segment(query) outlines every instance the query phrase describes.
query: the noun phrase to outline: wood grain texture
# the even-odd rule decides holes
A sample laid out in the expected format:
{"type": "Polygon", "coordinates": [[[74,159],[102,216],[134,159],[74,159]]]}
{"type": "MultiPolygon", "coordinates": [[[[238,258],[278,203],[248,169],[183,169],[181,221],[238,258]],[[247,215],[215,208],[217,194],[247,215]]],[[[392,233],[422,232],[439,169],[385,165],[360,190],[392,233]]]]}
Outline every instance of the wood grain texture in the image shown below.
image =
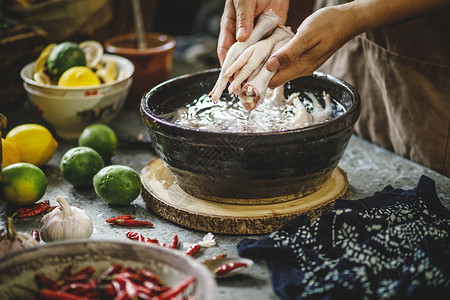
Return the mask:
{"type": "Polygon", "coordinates": [[[322,212],[333,209],[335,199],[347,197],[348,182],[346,172],[336,167],[331,176],[321,188],[314,193],[304,197],[280,203],[253,205],[234,204],[220,203],[197,198],[183,191],[176,183],[171,173],[164,165],[163,161],[159,158],[150,162],[141,172],[141,178],[143,185],[142,196],[148,207],[163,218],[183,226],[201,231],[228,234],[262,234],[276,231],[296,216],[305,213],[314,221],[322,212]]]}

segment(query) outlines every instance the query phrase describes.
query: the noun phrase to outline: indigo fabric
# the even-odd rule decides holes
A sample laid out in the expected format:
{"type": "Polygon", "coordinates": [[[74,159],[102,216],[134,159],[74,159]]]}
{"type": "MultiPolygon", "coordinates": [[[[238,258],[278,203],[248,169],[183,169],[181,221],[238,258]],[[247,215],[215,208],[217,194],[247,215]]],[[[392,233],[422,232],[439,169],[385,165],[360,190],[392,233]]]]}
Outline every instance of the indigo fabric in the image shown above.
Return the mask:
{"type": "Polygon", "coordinates": [[[450,291],[450,213],[441,203],[436,193],[434,180],[422,175],[416,189],[409,190],[400,189],[389,186],[369,197],[358,200],[336,200],[334,210],[323,214],[313,224],[305,214],[295,218],[281,229],[259,239],[243,239],[238,244],[239,255],[250,258],[266,260],[271,274],[274,291],[283,299],[439,299],[449,299],[450,291]]]}

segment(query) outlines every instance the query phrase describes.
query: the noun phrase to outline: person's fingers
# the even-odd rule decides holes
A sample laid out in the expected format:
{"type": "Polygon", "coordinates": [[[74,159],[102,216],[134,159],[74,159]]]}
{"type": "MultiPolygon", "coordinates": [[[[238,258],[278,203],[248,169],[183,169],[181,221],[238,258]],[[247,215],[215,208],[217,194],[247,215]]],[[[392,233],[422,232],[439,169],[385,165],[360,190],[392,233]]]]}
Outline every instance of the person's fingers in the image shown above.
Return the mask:
{"type": "Polygon", "coordinates": [[[236,31],[236,17],[234,5],[233,0],[227,0],[224,7],[224,11],[221,18],[220,27],[220,31],[218,41],[217,53],[220,64],[222,65],[225,59],[226,54],[232,44],[236,41],[235,37],[236,31]]]}
{"type": "Polygon", "coordinates": [[[233,25],[233,30],[230,31],[230,30],[223,28],[220,33],[218,41],[217,53],[220,64],[221,65],[222,65],[225,59],[227,53],[230,47],[235,43],[234,30],[235,27],[233,25]]]}
{"type": "Polygon", "coordinates": [[[236,16],[236,40],[242,42],[246,40],[250,35],[253,28],[255,15],[256,1],[252,0],[234,0],[234,4],[236,16]]]}
{"type": "Polygon", "coordinates": [[[220,25],[221,29],[219,34],[217,52],[220,64],[222,65],[224,61],[229,48],[237,41],[243,42],[248,39],[253,29],[255,18],[267,9],[272,9],[282,17],[283,24],[286,18],[289,0],[279,0],[275,1],[267,0],[227,0],[225,4],[224,11],[222,16],[220,25]]]}
{"type": "Polygon", "coordinates": [[[275,71],[279,69],[290,65],[299,57],[308,50],[314,47],[319,41],[310,40],[306,34],[301,34],[297,33],[287,44],[270,56],[266,64],[267,68],[271,71],[275,71]]]}
{"type": "Polygon", "coordinates": [[[308,63],[306,63],[300,60],[299,60],[288,66],[281,69],[277,72],[275,74],[270,81],[268,85],[268,87],[272,89],[277,87],[287,82],[296,78],[306,76],[314,72],[309,70],[304,66],[308,63]]]}
{"type": "Polygon", "coordinates": [[[321,44],[320,44],[315,47],[307,51],[298,57],[290,64],[286,66],[279,69],[272,78],[269,84],[269,88],[274,88],[296,78],[310,75],[326,61],[335,51],[323,51],[321,44]]]}

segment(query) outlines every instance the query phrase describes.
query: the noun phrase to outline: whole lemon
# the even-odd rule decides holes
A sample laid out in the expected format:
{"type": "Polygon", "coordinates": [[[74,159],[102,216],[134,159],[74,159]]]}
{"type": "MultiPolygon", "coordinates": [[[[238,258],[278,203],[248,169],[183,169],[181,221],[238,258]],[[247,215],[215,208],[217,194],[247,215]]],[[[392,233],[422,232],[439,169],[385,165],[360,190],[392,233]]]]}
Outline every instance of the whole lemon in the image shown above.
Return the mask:
{"type": "Polygon", "coordinates": [[[37,124],[24,124],[13,128],[7,134],[5,138],[7,142],[11,143],[16,147],[20,154],[20,161],[23,162],[30,163],[37,166],[45,165],[53,156],[57,148],[58,144],[57,142],[49,130],[44,126],[37,124]]]}
{"type": "Polygon", "coordinates": [[[92,186],[92,181],[94,176],[98,171],[104,167],[104,162],[102,158],[98,152],[91,148],[87,147],[76,147],[68,150],[63,156],[60,163],[60,169],[64,178],[74,186],[77,187],[85,187],[92,186]]]}
{"type": "Polygon", "coordinates": [[[92,148],[98,152],[102,157],[105,163],[109,163],[112,157],[116,154],[118,146],[118,141],[117,137],[115,133],[109,126],[102,124],[94,124],[88,126],[83,130],[78,139],[78,145],[92,148]]]}
{"type": "Polygon", "coordinates": [[[101,83],[99,77],[90,69],[86,67],[81,66],[77,66],[69,69],[64,72],[61,76],[58,82],[58,86],[74,87],[77,86],[89,86],[98,85],[101,83]]]}
{"type": "Polygon", "coordinates": [[[93,181],[94,188],[97,195],[109,204],[118,205],[125,205],[130,203],[136,199],[139,196],[141,188],[141,183],[139,174],[133,169],[127,166],[119,165],[112,165],[103,168],[94,176],[93,181]]]}
{"type": "Polygon", "coordinates": [[[2,168],[3,168],[14,163],[20,162],[20,154],[15,145],[10,142],[9,142],[2,138],[2,168]]]}
{"type": "Polygon", "coordinates": [[[46,176],[40,168],[32,164],[26,163],[15,163],[3,168],[0,180],[0,193],[3,199],[10,204],[20,206],[24,206],[32,204],[41,199],[45,194],[48,183],[46,176]]]}

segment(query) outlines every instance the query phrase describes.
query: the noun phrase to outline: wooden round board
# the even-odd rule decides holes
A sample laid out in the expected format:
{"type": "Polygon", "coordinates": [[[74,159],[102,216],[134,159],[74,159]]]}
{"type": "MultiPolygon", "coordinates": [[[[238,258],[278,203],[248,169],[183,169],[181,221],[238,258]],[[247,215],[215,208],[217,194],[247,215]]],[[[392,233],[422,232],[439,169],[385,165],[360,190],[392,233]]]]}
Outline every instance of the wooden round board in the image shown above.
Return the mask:
{"type": "Polygon", "coordinates": [[[336,168],[330,177],[321,188],[312,194],[296,199],[281,203],[254,205],[230,204],[215,202],[197,198],[183,191],[176,183],[174,178],[161,159],[157,158],[141,170],[141,178],[143,185],[142,196],[148,207],[152,209],[155,213],[170,221],[186,227],[207,232],[230,234],[263,234],[278,230],[290,220],[299,215],[305,213],[313,220],[324,211],[332,209],[334,205],[334,201],[339,198],[347,198],[348,181],[346,173],[341,168],[336,168]]]}

